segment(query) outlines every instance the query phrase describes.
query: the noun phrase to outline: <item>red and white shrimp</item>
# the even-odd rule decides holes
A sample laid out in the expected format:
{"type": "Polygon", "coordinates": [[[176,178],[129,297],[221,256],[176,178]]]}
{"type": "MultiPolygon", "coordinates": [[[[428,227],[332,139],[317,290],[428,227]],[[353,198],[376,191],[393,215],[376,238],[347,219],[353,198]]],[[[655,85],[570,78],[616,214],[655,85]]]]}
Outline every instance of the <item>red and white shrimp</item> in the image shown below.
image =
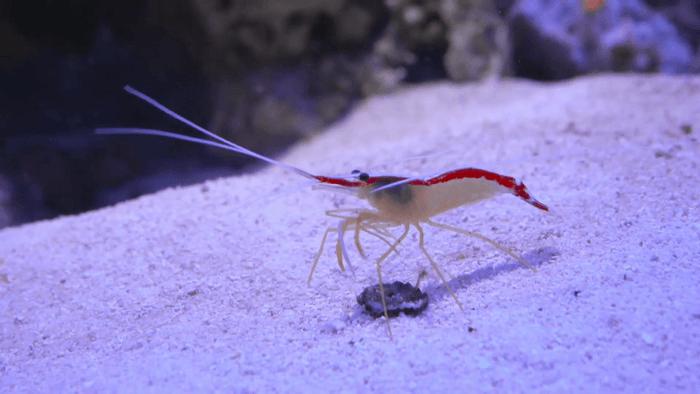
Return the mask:
{"type": "Polygon", "coordinates": [[[412,225],[419,231],[419,246],[459,307],[463,309],[461,304],[425,247],[423,224],[473,237],[489,243],[536,272],[535,268],[503,246],[482,235],[432,221],[432,217],[467,204],[472,204],[502,193],[511,194],[544,211],[549,211],[548,207],[532,197],[525,185],[514,178],[475,168],[466,168],[448,171],[425,179],[396,176],[374,176],[357,170],[347,177],[318,176],[255,153],[222,138],[178,115],[144,94],[126,86],[125,90],[220,142],[215,142],[158,130],[142,129],[97,129],[97,134],[142,134],[169,137],[214,146],[248,155],[292,171],[302,176],[319,181],[319,186],[351,192],[358,198],[367,200],[374,209],[349,209],[325,211],[328,216],[342,219],[337,226],[326,230],[308,278],[309,284],[330,232],[337,232],[336,253],[339,266],[344,271],[343,258],[349,264],[343,237],[346,231],[353,230],[355,244],[360,254],[364,256],[359,237],[362,231],[380,239],[388,244],[389,248],[376,262],[377,271],[385,317],[390,337],[392,337],[381,272],[381,264],[407,236],[412,225]],[[404,227],[403,233],[393,243],[387,238],[394,238],[387,228],[404,227]]]}

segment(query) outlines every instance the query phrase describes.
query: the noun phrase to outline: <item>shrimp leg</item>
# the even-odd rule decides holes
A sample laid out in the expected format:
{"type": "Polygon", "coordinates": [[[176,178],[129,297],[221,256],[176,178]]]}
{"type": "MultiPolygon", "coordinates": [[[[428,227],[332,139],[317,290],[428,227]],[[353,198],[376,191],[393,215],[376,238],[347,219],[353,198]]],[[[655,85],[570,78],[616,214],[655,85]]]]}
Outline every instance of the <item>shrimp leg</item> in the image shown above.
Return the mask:
{"type": "Polygon", "coordinates": [[[405,230],[403,233],[385,253],[378,259],[376,263],[381,296],[382,304],[386,321],[389,334],[391,340],[393,337],[388,314],[388,310],[386,304],[386,298],[382,279],[381,268],[381,264],[396,248],[406,237],[409,233],[410,225],[406,224],[405,226],[405,230]]]}
{"type": "Polygon", "coordinates": [[[420,237],[419,244],[420,248],[428,259],[431,265],[445,285],[447,289],[458,305],[462,311],[464,308],[451,288],[443,275],[439,269],[437,265],[428,253],[424,245],[424,233],[422,227],[418,223],[414,223],[414,226],[418,229],[420,237]]]}
{"type": "MultiPolygon", "coordinates": [[[[363,231],[383,240],[387,245],[392,246],[392,243],[383,237],[390,237],[396,240],[396,237],[390,232],[385,229],[388,227],[397,227],[395,226],[384,223],[384,226],[379,226],[383,223],[362,223],[361,219],[357,218],[356,221],[355,236],[354,238],[356,247],[363,258],[365,257],[359,238],[359,230],[363,231]],[[371,229],[377,233],[374,233],[367,229],[371,229]]],[[[395,248],[394,250],[395,253],[400,254],[395,248]]]]}
{"type": "MultiPolygon", "coordinates": [[[[384,229],[382,229],[369,225],[364,225],[362,230],[380,239],[385,242],[388,246],[392,246],[392,242],[384,237],[390,237],[396,240],[396,238],[390,233],[384,229]]],[[[397,249],[394,253],[400,254],[397,249]]]]}
{"type": "Polygon", "coordinates": [[[364,257],[365,259],[365,255],[360,243],[359,235],[361,227],[361,220],[359,214],[356,219],[355,232],[354,237],[355,245],[363,259],[364,257]]]}
{"type": "MultiPolygon", "coordinates": [[[[325,213],[329,216],[343,218],[346,220],[341,221],[337,228],[332,227],[325,230],[319,249],[315,257],[307,282],[310,285],[313,274],[322,254],[329,232],[339,232],[338,241],[336,244],[336,254],[338,263],[341,271],[345,271],[343,264],[343,254],[344,246],[342,239],[348,225],[355,224],[356,226],[356,217],[346,217],[336,214],[339,212],[351,210],[339,210],[335,211],[329,211],[325,213]]],[[[394,251],[395,253],[400,254],[396,249],[397,243],[393,244],[383,236],[386,234],[379,234],[380,230],[387,231],[382,228],[372,226],[368,223],[360,223],[360,230],[365,232],[378,238],[390,246],[390,250],[394,251]]],[[[352,270],[349,261],[346,256],[348,261],[348,265],[352,270]]],[[[387,232],[390,236],[392,234],[387,232]]]]}
{"type": "Polygon", "coordinates": [[[498,243],[482,235],[450,226],[434,222],[430,220],[424,220],[425,223],[432,226],[443,229],[459,233],[479,239],[489,243],[510,256],[514,258],[529,268],[536,274],[537,270],[521,258],[517,256],[509,250],[504,247],[498,243]]]}
{"type": "MultiPolygon", "coordinates": [[[[346,231],[354,226],[355,234],[355,244],[361,256],[365,258],[364,252],[359,239],[359,232],[363,231],[378,238],[391,246],[391,242],[384,238],[385,236],[394,237],[391,233],[387,231],[385,226],[381,226],[386,223],[377,222],[374,213],[366,210],[350,209],[339,209],[326,211],[327,216],[345,219],[339,223],[337,230],[339,234],[336,249],[341,251],[344,257],[351,269],[350,261],[345,248],[344,237],[346,231]],[[341,213],[350,212],[357,213],[353,216],[346,216],[341,213]]],[[[342,265],[339,260],[339,264],[342,271],[342,265]]],[[[340,251],[337,256],[341,256],[340,251]]],[[[400,253],[394,249],[397,254],[400,253]]]]}
{"type": "MultiPolygon", "coordinates": [[[[310,272],[309,277],[307,281],[307,285],[310,285],[312,278],[314,272],[319,260],[324,248],[328,234],[333,231],[337,231],[337,228],[327,228],[323,236],[320,246],[319,250],[316,256],[310,272]]],[[[339,253],[338,255],[338,260],[341,270],[345,270],[342,264],[342,259],[339,253]]]]}

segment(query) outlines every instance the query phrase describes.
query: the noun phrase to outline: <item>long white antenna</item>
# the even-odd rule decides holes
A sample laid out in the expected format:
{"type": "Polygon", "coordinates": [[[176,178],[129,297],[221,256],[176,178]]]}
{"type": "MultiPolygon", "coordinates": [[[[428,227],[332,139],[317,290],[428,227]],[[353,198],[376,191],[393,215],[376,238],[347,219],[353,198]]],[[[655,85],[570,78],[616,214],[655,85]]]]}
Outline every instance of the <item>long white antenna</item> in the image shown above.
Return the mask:
{"type": "Polygon", "coordinates": [[[133,128],[99,128],[94,131],[98,134],[136,134],[160,136],[188,141],[213,146],[247,155],[295,172],[307,178],[315,179],[314,176],[298,168],[288,165],[258,154],[225,139],[203,128],[174,112],[150,97],[128,86],[123,87],[127,92],[138,97],[164,112],[170,116],[221,142],[219,143],[158,130],[133,128]]]}

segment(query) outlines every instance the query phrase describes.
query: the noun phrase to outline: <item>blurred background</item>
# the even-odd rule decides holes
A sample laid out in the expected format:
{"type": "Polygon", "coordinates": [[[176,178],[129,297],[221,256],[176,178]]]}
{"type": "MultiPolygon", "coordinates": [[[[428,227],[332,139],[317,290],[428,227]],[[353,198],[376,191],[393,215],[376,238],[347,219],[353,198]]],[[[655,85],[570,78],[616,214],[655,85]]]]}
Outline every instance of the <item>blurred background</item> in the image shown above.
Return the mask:
{"type": "Polygon", "coordinates": [[[56,0],[2,0],[0,8],[0,227],[84,212],[175,185],[185,185],[239,172],[255,162],[241,155],[169,139],[141,136],[97,136],[92,131],[99,127],[142,127],[198,135],[183,125],[121,89],[127,84],[149,95],[180,114],[222,136],[259,153],[277,155],[297,140],[311,137],[347,114],[365,97],[386,94],[407,85],[438,80],[479,81],[509,77],[554,81],[600,72],[693,73],[700,72],[700,0],[152,0],[94,1],[56,0]]]}

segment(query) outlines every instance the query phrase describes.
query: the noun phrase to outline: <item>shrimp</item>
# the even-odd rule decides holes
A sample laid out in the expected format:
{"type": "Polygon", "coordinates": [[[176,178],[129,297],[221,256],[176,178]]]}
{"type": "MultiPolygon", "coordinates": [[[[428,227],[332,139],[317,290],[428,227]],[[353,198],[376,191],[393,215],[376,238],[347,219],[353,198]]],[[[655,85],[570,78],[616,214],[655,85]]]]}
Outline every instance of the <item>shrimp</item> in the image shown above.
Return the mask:
{"type": "Polygon", "coordinates": [[[103,128],[95,130],[97,134],[141,134],[168,137],[222,148],[253,157],[294,172],[319,183],[315,187],[350,192],[360,199],[367,200],[374,209],[343,209],[326,211],[327,216],[340,219],[337,227],[330,227],[325,231],[306,284],[310,284],[330,232],[337,232],[336,251],[337,261],[341,271],[345,271],[343,260],[354,273],[346,251],[344,236],[347,231],[354,231],[354,243],[361,256],[365,257],[360,241],[360,233],[364,232],[385,242],[389,247],[376,261],[376,265],[382,301],[389,337],[393,337],[387,309],[381,270],[381,264],[392,253],[398,253],[397,247],[407,236],[411,227],[415,227],[419,234],[419,247],[459,307],[463,310],[462,305],[437,265],[425,247],[423,224],[469,236],[487,242],[537,273],[535,268],[500,244],[480,234],[432,221],[433,217],[461,206],[478,202],[502,193],[512,194],[539,209],[549,211],[548,207],[534,198],[523,183],[511,177],[476,168],[456,169],[425,178],[395,176],[391,175],[373,175],[356,170],[347,176],[319,176],[255,153],[212,133],[177,114],[146,95],[126,85],[126,91],[140,98],[178,120],[220,142],[216,142],[158,130],[126,128],[103,128]],[[388,229],[403,226],[403,233],[396,239],[388,229]]]}
{"type": "MultiPolygon", "coordinates": [[[[421,223],[473,237],[489,243],[520,262],[535,272],[535,268],[509,250],[492,240],[479,234],[432,221],[432,217],[464,205],[475,203],[502,193],[508,193],[520,198],[539,209],[549,211],[548,207],[534,198],[523,183],[514,178],[475,168],[465,168],[446,172],[425,179],[390,176],[371,176],[367,173],[356,171],[356,180],[327,177],[318,177],[320,183],[358,189],[357,198],[368,200],[375,210],[356,210],[356,214],[346,217],[338,215],[339,211],[326,211],[327,216],[343,218],[337,228],[329,228],[324,235],[322,243],[311,270],[308,284],[319,260],[328,232],[338,231],[338,249],[342,246],[344,233],[349,227],[354,227],[355,244],[360,254],[364,257],[359,238],[359,232],[364,231],[378,237],[377,232],[386,228],[403,226],[404,232],[376,262],[380,289],[389,335],[392,336],[383,288],[381,264],[407,236],[412,225],[419,231],[419,247],[459,307],[463,310],[463,306],[449,285],[439,268],[425,248],[424,233],[421,223]]],[[[338,252],[337,257],[342,270],[342,256],[347,254],[338,252]]]]}

